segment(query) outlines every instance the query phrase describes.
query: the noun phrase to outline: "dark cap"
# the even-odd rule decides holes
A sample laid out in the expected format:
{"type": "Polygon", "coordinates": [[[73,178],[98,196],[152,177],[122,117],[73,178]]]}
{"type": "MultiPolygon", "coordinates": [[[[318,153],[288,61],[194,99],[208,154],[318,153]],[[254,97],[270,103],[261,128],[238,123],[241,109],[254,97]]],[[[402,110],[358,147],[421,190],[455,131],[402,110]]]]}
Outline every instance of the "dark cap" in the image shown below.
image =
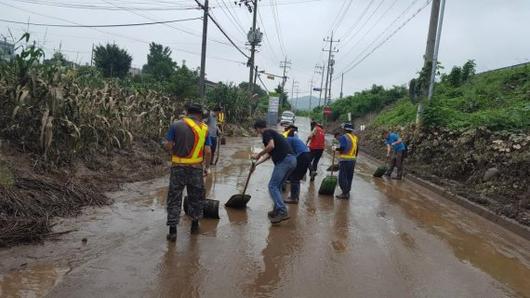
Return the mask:
{"type": "Polygon", "coordinates": [[[203,110],[201,105],[200,104],[192,103],[188,105],[186,109],[189,114],[202,114],[203,110]]]}
{"type": "Polygon", "coordinates": [[[343,127],[344,130],[349,131],[353,131],[353,125],[350,123],[343,123],[342,127],[343,127]]]}
{"type": "Polygon", "coordinates": [[[266,128],[267,126],[266,121],[261,119],[259,119],[255,121],[254,125],[254,129],[261,128],[266,128]]]}

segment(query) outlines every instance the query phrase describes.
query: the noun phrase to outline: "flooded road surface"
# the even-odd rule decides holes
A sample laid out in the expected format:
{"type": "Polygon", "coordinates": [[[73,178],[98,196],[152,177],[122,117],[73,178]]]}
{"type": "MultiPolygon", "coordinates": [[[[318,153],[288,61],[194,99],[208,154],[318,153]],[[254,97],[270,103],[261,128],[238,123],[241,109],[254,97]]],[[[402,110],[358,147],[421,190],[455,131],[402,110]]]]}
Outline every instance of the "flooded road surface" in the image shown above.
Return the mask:
{"type": "MultiPolygon", "coordinates": [[[[353,184],[352,199],[344,201],[318,195],[317,190],[331,159],[326,155],[315,183],[303,182],[300,204],[288,206],[292,218],[272,227],[265,213],[272,207],[267,191],[267,182],[272,169],[271,162],[261,165],[251,179],[248,193],[253,196],[246,210],[228,210],[221,206],[221,220],[201,220],[200,235],[189,235],[190,222],[185,218],[180,222],[177,243],[166,242],[165,201],[168,177],[125,185],[122,191],[109,194],[115,201],[113,206],[88,210],[80,217],[60,220],[55,231],[74,230],[42,245],[22,246],[0,251],[0,297],[321,297],[530,297],[530,243],[515,235],[412,183],[371,178],[376,166],[360,155],[353,184]]],[[[226,147],[222,147],[222,159],[207,181],[208,198],[220,200],[222,204],[242,189],[249,165],[248,158],[251,146],[262,146],[257,138],[229,138],[226,147]]]]}

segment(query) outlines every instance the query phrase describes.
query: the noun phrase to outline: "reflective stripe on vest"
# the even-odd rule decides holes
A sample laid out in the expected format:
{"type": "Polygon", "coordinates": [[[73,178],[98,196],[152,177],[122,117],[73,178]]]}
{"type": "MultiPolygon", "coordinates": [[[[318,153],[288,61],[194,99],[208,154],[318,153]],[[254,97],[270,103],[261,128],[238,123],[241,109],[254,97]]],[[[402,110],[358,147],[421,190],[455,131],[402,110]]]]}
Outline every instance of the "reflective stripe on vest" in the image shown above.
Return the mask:
{"type": "Polygon", "coordinates": [[[345,153],[341,153],[339,156],[340,159],[347,160],[351,160],[356,159],[357,147],[357,137],[356,137],[349,133],[344,134],[349,138],[351,145],[351,147],[349,151],[345,153]]]}
{"type": "Polygon", "coordinates": [[[208,128],[206,124],[203,123],[197,124],[193,119],[186,117],[183,118],[184,123],[188,125],[192,131],[195,138],[193,147],[188,155],[184,157],[180,157],[174,154],[172,156],[172,164],[199,164],[203,162],[203,152],[205,144],[206,137],[208,132],[208,128]]]}
{"type": "Polygon", "coordinates": [[[224,112],[220,112],[218,115],[218,122],[221,124],[223,124],[225,120],[225,116],[224,112]]]}

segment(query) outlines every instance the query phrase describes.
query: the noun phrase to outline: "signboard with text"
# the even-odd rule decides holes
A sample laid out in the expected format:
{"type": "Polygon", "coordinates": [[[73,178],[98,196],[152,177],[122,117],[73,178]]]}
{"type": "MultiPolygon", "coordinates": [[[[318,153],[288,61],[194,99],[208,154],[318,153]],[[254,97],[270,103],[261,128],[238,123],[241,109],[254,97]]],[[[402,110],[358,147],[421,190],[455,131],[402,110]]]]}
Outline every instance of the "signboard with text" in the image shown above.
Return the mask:
{"type": "Polygon", "coordinates": [[[269,127],[274,126],[276,125],[278,121],[279,103],[279,97],[270,97],[269,100],[268,110],[267,117],[267,124],[269,127]]]}

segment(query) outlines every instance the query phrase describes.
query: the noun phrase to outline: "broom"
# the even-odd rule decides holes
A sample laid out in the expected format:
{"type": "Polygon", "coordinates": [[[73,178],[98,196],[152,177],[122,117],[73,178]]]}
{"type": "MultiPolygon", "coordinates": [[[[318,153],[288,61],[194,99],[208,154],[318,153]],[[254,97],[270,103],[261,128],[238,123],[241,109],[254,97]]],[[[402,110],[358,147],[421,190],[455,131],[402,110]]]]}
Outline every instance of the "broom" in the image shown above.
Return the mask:
{"type": "Polygon", "coordinates": [[[332,161],[331,170],[331,174],[327,176],[323,179],[319,189],[319,194],[324,195],[333,195],[337,184],[337,178],[333,174],[335,158],[335,150],[333,150],[332,161]]]}

